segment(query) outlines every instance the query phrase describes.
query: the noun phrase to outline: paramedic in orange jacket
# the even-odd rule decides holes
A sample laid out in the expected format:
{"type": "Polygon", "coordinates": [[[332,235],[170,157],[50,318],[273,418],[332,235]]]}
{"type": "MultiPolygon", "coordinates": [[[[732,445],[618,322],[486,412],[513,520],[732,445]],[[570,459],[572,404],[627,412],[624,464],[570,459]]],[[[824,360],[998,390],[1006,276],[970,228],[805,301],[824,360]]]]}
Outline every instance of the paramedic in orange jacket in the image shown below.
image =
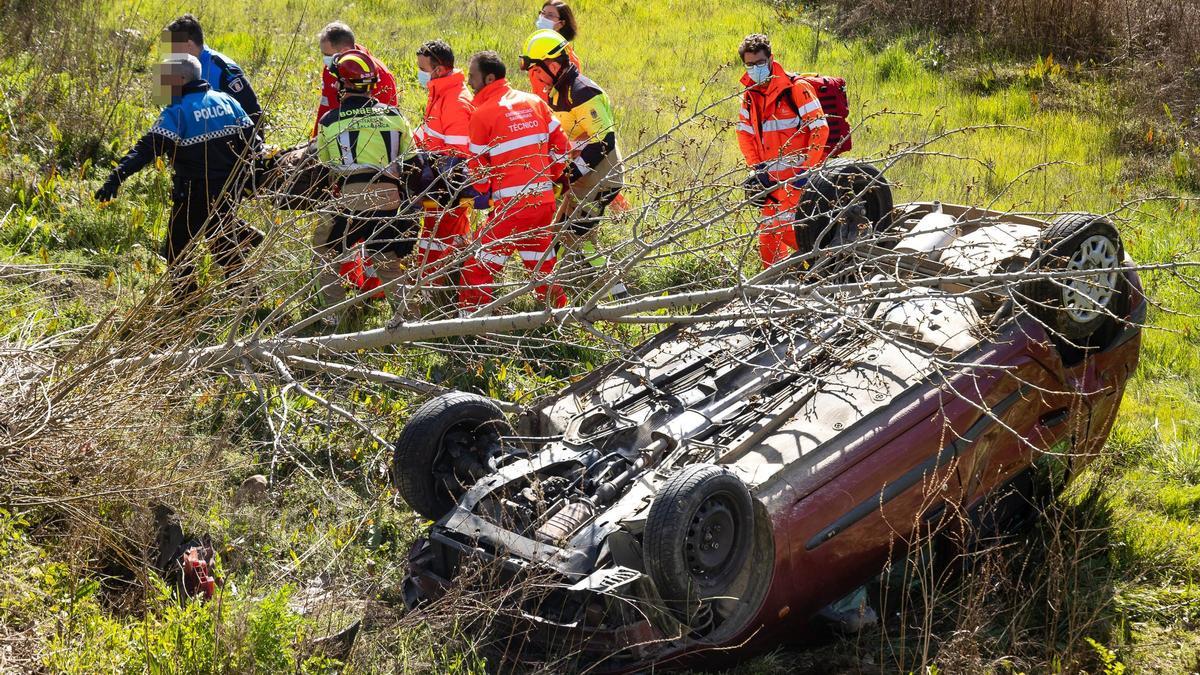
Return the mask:
{"type": "Polygon", "coordinates": [[[398,89],[393,75],[382,62],[377,59],[364,47],[357,43],[354,34],[348,25],[338,20],[325,26],[318,36],[319,47],[322,53],[323,62],[322,77],[322,90],[313,130],[311,136],[315,138],[322,118],[330,111],[338,108],[340,104],[336,78],[329,69],[335,55],[350,50],[358,50],[366,53],[370,56],[374,70],[378,73],[379,80],[370,93],[371,97],[384,104],[394,107],[398,105],[398,89]]]}
{"type": "Polygon", "coordinates": [[[772,265],[788,256],[797,246],[793,222],[805,182],[807,170],[817,166],[825,159],[829,129],[815,91],[803,80],[793,78],[773,59],[769,37],[753,33],[745,38],[738,51],[748,72],[740,79],[745,91],[736,130],[739,146],[753,174],[746,184],[766,193],[759,229],[760,254],[765,267],[772,265]]]}
{"type": "MultiPolygon", "coordinates": [[[[433,154],[437,161],[436,169],[444,175],[450,174],[455,166],[469,157],[469,121],[474,109],[464,73],[454,67],[455,59],[451,47],[441,39],[424,43],[417,51],[418,80],[429,92],[423,123],[413,132],[417,147],[433,154]]],[[[441,267],[438,262],[462,249],[470,235],[469,204],[462,206],[446,208],[438,206],[426,209],[422,231],[417,246],[421,264],[427,273],[435,272],[441,267]]],[[[442,282],[441,277],[434,277],[437,284],[442,282]]]]}
{"type": "MultiPolygon", "coordinates": [[[[550,275],[556,263],[553,247],[555,210],[554,184],[562,175],[569,149],[567,137],[546,103],[534,95],[513,89],[506,80],[506,66],[495,52],[485,51],[472,56],[469,69],[469,85],[476,92],[473,101],[475,108],[469,124],[470,147],[469,172],[475,180],[476,207],[491,207],[490,215],[477,234],[478,250],[463,264],[460,310],[469,311],[489,302],[493,297],[494,278],[515,251],[535,279],[550,275]]],[[[566,298],[561,288],[552,283],[539,285],[535,289],[539,297],[555,307],[565,306],[566,298]]]]}

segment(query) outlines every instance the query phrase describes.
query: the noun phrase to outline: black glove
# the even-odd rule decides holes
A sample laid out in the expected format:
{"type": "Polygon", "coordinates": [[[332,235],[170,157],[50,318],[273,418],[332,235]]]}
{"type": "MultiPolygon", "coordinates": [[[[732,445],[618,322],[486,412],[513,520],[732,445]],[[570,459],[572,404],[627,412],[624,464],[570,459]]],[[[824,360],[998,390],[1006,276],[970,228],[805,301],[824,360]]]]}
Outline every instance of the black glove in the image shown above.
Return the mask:
{"type": "Polygon", "coordinates": [[[767,168],[766,163],[760,163],[754,166],[753,171],[752,178],[759,183],[762,189],[767,190],[773,190],[778,186],[778,182],[771,178],[767,168]]]}
{"type": "Polygon", "coordinates": [[[467,164],[465,158],[447,155],[439,157],[438,168],[440,178],[449,196],[447,202],[452,205],[465,197],[471,198],[475,195],[465,195],[465,192],[471,184],[471,180],[467,170],[467,164]]]}
{"type": "Polygon", "coordinates": [[[109,202],[115,199],[117,195],[119,187],[119,183],[110,177],[94,195],[94,200],[101,203],[109,202]]]}
{"type": "Polygon", "coordinates": [[[760,208],[766,205],[772,193],[778,185],[772,181],[769,185],[764,186],[757,173],[747,177],[743,185],[746,200],[754,206],[760,208]]]}

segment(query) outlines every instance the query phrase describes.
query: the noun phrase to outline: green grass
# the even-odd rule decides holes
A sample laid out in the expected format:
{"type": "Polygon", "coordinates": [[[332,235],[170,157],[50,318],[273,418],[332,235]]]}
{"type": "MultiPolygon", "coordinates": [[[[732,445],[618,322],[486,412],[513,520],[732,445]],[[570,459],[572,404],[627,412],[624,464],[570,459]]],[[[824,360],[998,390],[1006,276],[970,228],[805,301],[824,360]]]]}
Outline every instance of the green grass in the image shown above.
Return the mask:
{"type": "MultiPolygon", "coordinates": [[[[841,75],[848,81],[856,122],[855,155],[885,159],[919,145],[926,154],[901,158],[889,171],[900,201],[936,199],[1027,211],[1116,211],[1130,253],[1142,263],[1195,257],[1200,220],[1194,203],[1152,201],[1124,207],[1131,200],[1189,187],[1188,147],[1159,147],[1137,123],[1108,110],[1105,82],[1053,63],[951,64],[938,63],[928,41],[917,35],[887,46],[833,40],[796,22],[781,22],[770,5],[750,0],[670,0],[660,3],[576,0],[583,27],[576,46],[587,73],[613,95],[627,154],[697,110],[735,92],[737,43],[747,32],[770,32],[778,58],[790,69],[841,75]]],[[[292,670],[303,661],[296,640],[339,627],[300,618],[287,608],[288,591],[323,573],[364,597],[395,599],[406,547],[420,527],[415,517],[394,505],[375,471],[386,454],[343,424],[296,430],[297,452],[278,466],[285,495],[263,508],[232,509],[229,496],[241,477],[261,469],[267,441],[258,403],[230,384],[190,394],[195,445],[212,444],[221,475],[184,498],[194,525],[221,540],[226,573],[240,590],[221,611],[149,597],[134,610],[118,611],[101,603],[98,588],[78,588],[54,544],[30,539],[28,522],[0,519],[0,582],[11,585],[0,603],[0,619],[36,633],[46,668],[71,672],[153,670],[166,659],[188,672],[292,670]],[[39,615],[64,611],[65,622],[42,621],[39,615]]],[[[113,161],[156,116],[147,94],[157,32],[178,7],[129,1],[103,4],[100,30],[76,69],[49,72],[18,49],[0,54],[0,87],[8,97],[30,97],[48,104],[24,119],[0,115],[0,212],[0,259],[51,266],[78,286],[67,295],[41,281],[0,279],[0,336],[45,335],[85,324],[145,293],[162,271],[151,255],[164,235],[168,174],[150,170],[126,184],[117,203],[101,209],[88,199],[113,161]],[[121,70],[107,63],[118,46],[127,49],[121,70]],[[141,34],[113,37],[126,26],[141,34]]],[[[1192,669],[1200,646],[1195,579],[1200,569],[1200,334],[1194,318],[1200,298],[1177,276],[1146,274],[1147,291],[1165,310],[1152,310],[1138,377],[1132,383],[1110,445],[1116,477],[1105,495],[1115,525],[1107,568],[1118,581],[1104,618],[1131,628],[1113,632],[1107,647],[1134,670],[1192,669]]],[[[361,2],[342,5],[336,18],[315,4],[288,0],[195,3],[213,45],[247,69],[270,115],[269,141],[283,146],[307,137],[317,101],[320,63],[313,36],[327,20],[341,17],[398,76],[404,108],[417,117],[423,104],[412,52],[423,39],[445,37],[463,60],[476,49],[497,49],[513,67],[520,42],[531,30],[536,6],[498,0],[361,2]]],[[[501,396],[519,396],[585,370],[601,353],[554,353],[563,362],[536,372],[509,361],[514,351],[477,359],[415,351],[379,356],[378,365],[420,377],[451,372],[457,384],[501,396]]],[[[631,199],[710,170],[734,170],[741,162],[728,125],[697,121],[682,132],[694,145],[668,142],[661,152],[668,170],[635,178],[631,199]]],[[[365,672],[400,670],[409,662],[460,672],[478,672],[474,656],[434,647],[417,632],[390,624],[364,636],[354,666],[365,672]]],[[[642,283],[658,288],[729,272],[715,253],[683,255],[639,272],[642,283]]],[[[396,430],[414,399],[364,389],[338,392],[385,437],[396,430]]],[[[274,259],[304,278],[307,262],[301,246],[287,241],[274,259]]],[[[775,656],[748,665],[747,672],[787,672],[790,657],[775,656]]],[[[710,111],[721,122],[736,119],[736,97],[710,111]]],[[[525,346],[520,355],[535,364],[547,351],[525,346]]],[[[310,222],[288,222],[301,241],[310,222]]],[[[747,229],[754,214],[741,213],[733,226],[747,229]]],[[[631,341],[643,331],[630,329],[618,334],[631,341]]],[[[514,69],[510,79],[524,87],[523,75],[514,69]]]]}

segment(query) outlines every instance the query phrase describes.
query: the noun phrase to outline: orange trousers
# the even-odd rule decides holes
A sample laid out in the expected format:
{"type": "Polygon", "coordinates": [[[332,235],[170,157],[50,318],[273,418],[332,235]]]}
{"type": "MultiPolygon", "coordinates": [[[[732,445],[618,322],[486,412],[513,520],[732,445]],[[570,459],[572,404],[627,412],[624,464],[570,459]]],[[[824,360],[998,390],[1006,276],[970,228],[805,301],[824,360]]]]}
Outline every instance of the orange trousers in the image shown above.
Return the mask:
{"type": "Polygon", "coordinates": [[[764,267],[769,267],[788,257],[798,246],[795,234],[794,224],[803,189],[785,185],[771,193],[771,198],[762,210],[762,218],[759,225],[759,251],[764,267]]]}
{"type": "MultiPolygon", "coordinates": [[[[524,265],[534,279],[545,277],[552,272],[556,263],[556,252],[550,247],[554,237],[555,202],[551,201],[539,202],[506,200],[495,205],[476,237],[479,247],[475,254],[464,263],[461,280],[463,287],[458,295],[461,309],[471,309],[485,304],[493,300],[495,277],[514,252],[519,254],[524,265]]],[[[538,297],[556,307],[564,307],[567,299],[562,289],[554,284],[540,284],[535,289],[538,297]]]]}
{"type": "Polygon", "coordinates": [[[418,255],[417,261],[421,268],[423,278],[433,277],[435,285],[444,285],[447,279],[441,275],[444,259],[453,256],[466,245],[470,237],[469,206],[459,206],[451,209],[439,208],[426,210],[420,235],[416,243],[418,255]]]}

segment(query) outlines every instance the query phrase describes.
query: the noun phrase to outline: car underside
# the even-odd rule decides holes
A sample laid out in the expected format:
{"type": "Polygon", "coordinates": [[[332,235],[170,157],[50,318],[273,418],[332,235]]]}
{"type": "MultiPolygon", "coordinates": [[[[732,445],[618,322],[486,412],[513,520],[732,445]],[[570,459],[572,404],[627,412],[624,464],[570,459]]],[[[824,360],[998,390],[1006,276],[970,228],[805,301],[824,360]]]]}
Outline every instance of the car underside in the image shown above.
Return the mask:
{"type": "Polygon", "coordinates": [[[853,211],[880,175],[859,169],[854,201],[820,205],[824,215],[837,206],[850,217],[825,217],[809,240],[829,252],[784,292],[750,294],[740,301],[699,309],[695,321],[672,326],[641,346],[528,409],[514,425],[486,398],[457,392],[432,400],[414,415],[397,441],[395,475],[401,493],[416,511],[436,521],[412,549],[404,599],[413,608],[435,602],[458,584],[525,589],[502,620],[505,663],[529,665],[572,659],[603,671],[632,670],[661,663],[709,665],[759,649],[804,627],[817,612],[863,584],[947,511],[977,513],[1006,489],[1052,473],[1058,487],[1100,451],[1136,359],[1145,304],[1136,274],[1128,269],[1117,231],[1101,217],[1074,214],[1054,222],[938,203],[878,203],[853,211]],[[1037,269],[1085,276],[1013,281],[1007,277],[1037,269]]]}

